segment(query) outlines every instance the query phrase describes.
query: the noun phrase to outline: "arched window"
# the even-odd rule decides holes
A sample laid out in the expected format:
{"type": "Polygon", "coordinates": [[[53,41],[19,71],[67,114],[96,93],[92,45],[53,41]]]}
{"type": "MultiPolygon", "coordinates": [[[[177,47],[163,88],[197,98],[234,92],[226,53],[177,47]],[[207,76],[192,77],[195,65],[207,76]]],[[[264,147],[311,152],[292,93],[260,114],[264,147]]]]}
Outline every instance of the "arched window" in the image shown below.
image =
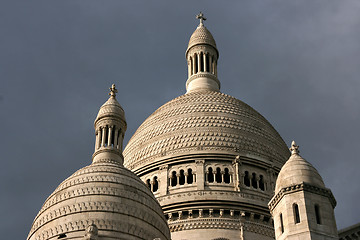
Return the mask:
{"type": "Polygon", "coordinates": [[[209,66],[210,68],[209,63],[210,65],[209,60],[209,54],[206,54],[206,72],[209,72],[209,66]]]}
{"type": "Polygon", "coordinates": [[[283,218],[282,213],[280,213],[280,222],[281,232],[284,233],[284,231],[283,218]]]}
{"type": "Polygon", "coordinates": [[[185,179],[184,170],[180,170],[179,184],[182,185],[186,184],[185,183],[185,179]]]}
{"type": "Polygon", "coordinates": [[[213,170],[210,166],[208,169],[208,182],[210,183],[214,182],[214,179],[213,170]]]}
{"type": "Polygon", "coordinates": [[[263,192],[265,189],[265,187],[263,175],[260,175],[259,183],[259,187],[263,192]]]}
{"type": "Polygon", "coordinates": [[[105,132],[104,136],[103,136],[105,141],[104,142],[104,146],[107,147],[108,145],[108,126],[105,126],[105,132]]]}
{"type": "Polygon", "coordinates": [[[198,71],[198,56],[199,55],[195,54],[194,59],[194,67],[195,71],[194,73],[195,75],[198,71]]]}
{"type": "Polygon", "coordinates": [[[109,145],[114,147],[115,133],[115,127],[114,125],[111,129],[112,133],[111,134],[111,143],[109,143],[109,145]]]}
{"type": "Polygon", "coordinates": [[[321,224],[321,222],[320,209],[319,205],[316,204],[315,206],[315,210],[316,220],[317,224],[321,224]]]}
{"type": "Polygon", "coordinates": [[[300,223],[300,219],[299,208],[297,204],[295,203],[293,204],[293,208],[294,220],[295,224],[300,223]]]}
{"type": "Polygon", "coordinates": [[[194,58],[190,57],[190,71],[191,75],[195,74],[193,72],[193,66],[194,62],[193,64],[193,59],[194,58]]]}
{"type": "Polygon", "coordinates": [[[218,168],[216,168],[216,174],[215,178],[216,176],[216,181],[217,183],[221,183],[222,181],[222,177],[221,170],[218,166],[218,168]]]}
{"type": "Polygon", "coordinates": [[[151,188],[151,186],[150,179],[147,179],[145,183],[146,183],[146,185],[150,190],[151,188]]]}
{"type": "Polygon", "coordinates": [[[244,182],[245,186],[246,186],[250,187],[250,183],[249,172],[247,171],[245,171],[244,180],[244,182]]]}
{"type": "Polygon", "coordinates": [[[225,168],[224,178],[224,182],[228,184],[230,183],[230,178],[229,169],[227,168],[225,168]]]}
{"type": "Polygon", "coordinates": [[[200,60],[199,58],[200,62],[200,67],[199,72],[204,72],[204,64],[203,57],[203,53],[201,52],[199,56],[200,60]]]}
{"type": "Polygon", "coordinates": [[[188,184],[192,184],[193,182],[193,176],[192,169],[188,169],[187,173],[188,171],[187,182],[188,184]]]}
{"type": "Polygon", "coordinates": [[[252,173],[252,177],[251,182],[253,188],[257,189],[258,188],[257,184],[257,180],[256,173],[252,173]]]}
{"type": "Polygon", "coordinates": [[[158,183],[157,176],[155,176],[153,182],[153,192],[156,192],[158,189],[158,183]]]}
{"type": "Polygon", "coordinates": [[[177,184],[177,180],[176,171],[173,171],[171,175],[171,186],[176,186],[177,184]]]}

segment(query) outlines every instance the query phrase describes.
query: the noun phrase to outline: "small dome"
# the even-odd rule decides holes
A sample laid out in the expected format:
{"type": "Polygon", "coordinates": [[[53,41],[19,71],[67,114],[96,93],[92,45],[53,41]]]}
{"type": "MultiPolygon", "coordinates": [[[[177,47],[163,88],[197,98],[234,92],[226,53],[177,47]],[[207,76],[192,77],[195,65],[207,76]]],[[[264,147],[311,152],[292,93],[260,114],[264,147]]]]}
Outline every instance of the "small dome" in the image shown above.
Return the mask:
{"type": "Polygon", "coordinates": [[[90,226],[95,226],[100,236],[106,236],[113,239],[147,239],[151,240],[155,238],[170,239],[170,234],[166,219],[159,204],[149,189],[135,174],[117,163],[107,162],[109,163],[94,163],[77,171],[71,176],[60,184],[54,192],[48,197],[34,221],[28,237],[29,240],[37,240],[54,239],[58,236],[65,235],[70,238],[80,238],[86,233],[86,229],[90,226]]]}
{"type": "Polygon", "coordinates": [[[215,48],[218,53],[216,43],[212,35],[208,29],[202,24],[201,23],[193,33],[189,41],[188,47],[186,52],[188,52],[190,48],[196,45],[202,45],[204,44],[209,45],[215,48]]]}
{"type": "MultiPolygon", "coordinates": [[[[275,193],[276,194],[282,189],[294,185],[303,183],[307,183],[318,187],[325,188],[325,185],[320,175],[316,169],[312,165],[299,155],[296,148],[296,151],[292,150],[292,154],[288,160],[281,169],[276,182],[275,193]]],[[[294,141],[292,145],[297,147],[294,141]]]]}
{"type": "Polygon", "coordinates": [[[124,111],[120,104],[118,102],[115,97],[110,97],[101,107],[96,118],[95,122],[102,118],[106,116],[111,116],[118,117],[125,120],[125,116],[124,111]]]}

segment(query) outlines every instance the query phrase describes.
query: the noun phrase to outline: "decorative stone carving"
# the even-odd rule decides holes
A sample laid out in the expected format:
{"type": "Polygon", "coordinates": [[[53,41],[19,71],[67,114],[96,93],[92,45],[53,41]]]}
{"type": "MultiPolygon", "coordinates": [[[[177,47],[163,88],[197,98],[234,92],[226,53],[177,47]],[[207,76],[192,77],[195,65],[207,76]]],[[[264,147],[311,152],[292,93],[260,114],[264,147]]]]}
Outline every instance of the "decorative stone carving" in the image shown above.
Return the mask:
{"type": "Polygon", "coordinates": [[[89,225],[86,229],[86,233],[85,234],[84,240],[98,240],[98,229],[96,225],[94,224],[89,225]]]}

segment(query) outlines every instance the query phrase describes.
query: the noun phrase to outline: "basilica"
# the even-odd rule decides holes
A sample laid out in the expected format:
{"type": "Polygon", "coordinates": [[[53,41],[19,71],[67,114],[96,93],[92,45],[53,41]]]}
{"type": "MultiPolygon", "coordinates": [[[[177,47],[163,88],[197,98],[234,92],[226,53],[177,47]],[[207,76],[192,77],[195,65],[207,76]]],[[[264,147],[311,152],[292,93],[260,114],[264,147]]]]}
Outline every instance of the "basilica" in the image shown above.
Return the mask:
{"type": "Polygon", "coordinates": [[[204,24],[205,18],[201,12],[197,17],[201,21],[191,36],[185,53],[188,73],[186,84],[186,93],[164,104],[146,119],[137,130],[123,150],[123,141],[127,126],[124,110],[116,99],[117,90],[114,83],[110,88],[109,99],[101,106],[94,123],[95,133],[95,148],[91,164],[79,170],[62,182],[46,200],[33,222],[27,240],[73,239],[86,240],[135,239],[159,240],[309,240],[357,239],[360,235],[360,224],[338,232],[334,212],[336,201],[331,191],[327,188],[318,172],[308,161],[301,157],[299,146],[293,141],[288,147],[279,134],[263,116],[245,103],[220,91],[221,85],[217,71],[219,55],[215,40],[204,24]]]}

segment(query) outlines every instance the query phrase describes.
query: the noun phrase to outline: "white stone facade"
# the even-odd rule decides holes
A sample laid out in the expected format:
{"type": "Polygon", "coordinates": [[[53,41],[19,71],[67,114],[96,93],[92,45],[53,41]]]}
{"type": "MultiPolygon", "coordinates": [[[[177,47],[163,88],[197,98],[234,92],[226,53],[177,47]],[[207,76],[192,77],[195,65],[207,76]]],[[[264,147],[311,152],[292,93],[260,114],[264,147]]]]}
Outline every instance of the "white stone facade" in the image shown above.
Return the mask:
{"type": "MultiPolygon", "coordinates": [[[[96,138],[92,164],[79,170],[59,185],[46,201],[34,221],[27,240],[68,239],[97,240],[113,239],[186,240],[276,240],[338,239],[335,219],[333,210],[336,202],[330,190],[326,188],[321,177],[313,166],[299,156],[297,146],[293,143],[291,155],[281,136],[263,116],[242,101],[220,92],[220,82],[218,78],[217,65],[219,55],[214,38],[204,24],[205,17],[199,13],[200,24],[191,36],[186,53],[188,67],[187,92],[163,105],[144,121],[130,140],[122,154],[123,140],[127,125],[124,111],[115,98],[117,92],[114,85],[110,88],[110,97],[100,109],[94,124],[96,138]]],[[[359,233],[358,227],[344,231],[344,240],[359,233]]]]}
{"type": "Polygon", "coordinates": [[[295,240],[299,239],[308,240],[312,239],[327,240],[333,240],[338,238],[336,223],[334,213],[334,209],[336,205],[336,201],[332,194],[330,189],[325,188],[322,178],[314,167],[299,155],[298,147],[293,141],[292,146],[292,155],[282,168],[276,182],[276,186],[275,195],[269,203],[269,207],[274,220],[275,235],[277,240],[295,240]]]}
{"type": "Polygon", "coordinates": [[[160,206],[149,189],[145,185],[135,174],[123,166],[122,145],[123,137],[126,130],[126,124],[124,112],[122,108],[115,98],[116,92],[114,84],[111,89],[109,100],[101,107],[95,121],[95,130],[96,138],[92,164],[79,170],[59,185],[55,191],[48,197],[35,219],[27,239],[34,240],[67,239],[98,240],[116,239],[131,240],[145,239],[150,240],[157,238],[164,240],[170,240],[170,233],[167,223],[160,206]]]}
{"type": "Polygon", "coordinates": [[[274,232],[267,204],[273,195],[275,185],[276,175],[289,156],[289,152],[286,145],[280,136],[267,120],[247,104],[230,96],[220,92],[220,82],[217,77],[217,62],[219,55],[214,38],[201,21],[200,24],[191,36],[186,53],[186,58],[188,65],[188,79],[186,83],[187,93],[166,103],[152,114],[138,129],[129,142],[124,151],[124,165],[136,173],[150,188],[161,205],[168,222],[173,239],[274,239],[274,232]]]}

